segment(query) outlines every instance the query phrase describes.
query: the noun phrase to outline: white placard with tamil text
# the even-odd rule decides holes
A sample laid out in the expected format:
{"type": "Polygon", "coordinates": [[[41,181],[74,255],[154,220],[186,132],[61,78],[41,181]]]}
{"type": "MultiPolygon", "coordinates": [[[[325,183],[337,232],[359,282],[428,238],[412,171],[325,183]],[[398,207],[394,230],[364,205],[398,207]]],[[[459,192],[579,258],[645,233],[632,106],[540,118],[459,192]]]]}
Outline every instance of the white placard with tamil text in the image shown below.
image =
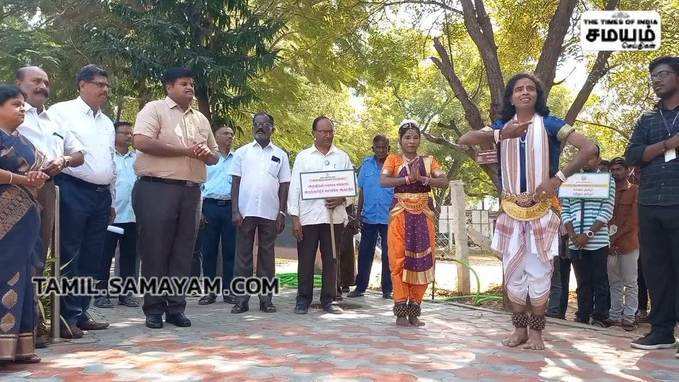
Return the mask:
{"type": "Polygon", "coordinates": [[[559,197],[564,198],[587,199],[606,199],[609,197],[610,177],[611,177],[610,173],[578,173],[569,177],[566,182],[562,184],[559,190],[559,197]]]}
{"type": "Polygon", "coordinates": [[[661,18],[658,12],[654,11],[585,11],[580,22],[580,34],[581,46],[584,51],[643,51],[659,49],[661,44],[661,18]]]}
{"type": "Polygon", "coordinates": [[[301,196],[302,200],[324,199],[342,197],[353,197],[357,195],[356,179],[354,169],[348,169],[346,170],[338,170],[326,171],[308,172],[300,173],[300,181],[302,194],[301,196]]]}

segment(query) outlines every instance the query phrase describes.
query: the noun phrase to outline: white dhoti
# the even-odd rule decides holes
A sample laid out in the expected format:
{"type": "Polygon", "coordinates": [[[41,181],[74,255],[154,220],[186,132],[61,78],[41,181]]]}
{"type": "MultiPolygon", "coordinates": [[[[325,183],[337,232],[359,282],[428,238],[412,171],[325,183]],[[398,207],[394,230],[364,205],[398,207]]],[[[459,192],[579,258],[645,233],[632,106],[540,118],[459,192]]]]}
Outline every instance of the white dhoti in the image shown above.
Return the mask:
{"type": "Polygon", "coordinates": [[[492,245],[492,249],[502,254],[505,287],[510,301],[518,305],[526,305],[529,297],[532,306],[540,306],[546,304],[549,296],[553,266],[553,258],[558,255],[558,234],[559,219],[554,212],[549,211],[547,215],[534,221],[518,221],[503,213],[498,219],[492,245]]]}
{"type": "Polygon", "coordinates": [[[522,157],[521,142],[519,138],[504,139],[500,141],[502,192],[503,213],[498,218],[491,248],[502,255],[505,287],[510,301],[518,305],[526,305],[529,297],[533,306],[543,306],[548,299],[553,268],[552,259],[558,255],[558,233],[561,219],[550,207],[554,207],[554,203],[536,200],[535,190],[549,179],[550,160],[549,153],[549,140],[542,116],[535,114],[532,123],[528,126],[525,137],[525,148],[523,152],[525,189],[522,185],[522,174],[521,163],[522,157]]]}

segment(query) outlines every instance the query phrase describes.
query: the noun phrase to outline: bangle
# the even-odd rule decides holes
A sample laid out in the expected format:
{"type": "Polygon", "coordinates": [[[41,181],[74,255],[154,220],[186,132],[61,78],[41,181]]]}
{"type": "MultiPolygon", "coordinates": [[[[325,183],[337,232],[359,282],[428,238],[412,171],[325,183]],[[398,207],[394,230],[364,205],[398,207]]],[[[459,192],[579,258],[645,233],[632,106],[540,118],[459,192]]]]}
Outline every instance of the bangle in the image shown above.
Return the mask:
{"type": "Polygon", "coordinates": [[[287,215],[284,211],[280,210],[279,213],[279,214],[285,216],[283,217],[287,217],[287,215]]]}
{"type": "Polygon", "coordinates": [[[563,172],[564,171],[559,170],[555,175],[558,179],[560,179],[562,183],[565,183],[567,179],[567,178],[563,172]]]}
{"type": "Polygon", "coordinates": [[[13,181],[13,173],[11,172],[9,172],[10,177],[9,179],[9,183],[7,183],[11,185],[13,181]]]}

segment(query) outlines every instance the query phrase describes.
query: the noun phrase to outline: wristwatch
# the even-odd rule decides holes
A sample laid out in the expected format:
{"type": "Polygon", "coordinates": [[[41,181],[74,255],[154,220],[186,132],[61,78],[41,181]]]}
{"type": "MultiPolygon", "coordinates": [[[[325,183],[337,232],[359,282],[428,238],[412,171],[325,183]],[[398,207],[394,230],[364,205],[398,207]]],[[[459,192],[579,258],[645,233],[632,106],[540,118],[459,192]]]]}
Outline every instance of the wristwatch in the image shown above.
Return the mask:
{"type": "Polygon", "coordinates": [[[594,236],[594,232],[590,230],[586,230],[588,231],[585,231],[585,235],[589,238],[592,238],[594,236]]]}

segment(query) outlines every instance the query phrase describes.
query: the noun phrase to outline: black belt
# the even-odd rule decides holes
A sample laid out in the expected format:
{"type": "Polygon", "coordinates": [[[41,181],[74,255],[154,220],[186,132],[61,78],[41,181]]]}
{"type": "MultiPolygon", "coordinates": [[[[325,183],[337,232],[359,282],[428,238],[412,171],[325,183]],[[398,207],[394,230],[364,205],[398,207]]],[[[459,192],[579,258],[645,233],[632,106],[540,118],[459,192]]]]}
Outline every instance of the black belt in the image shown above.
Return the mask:
{"type": "Polygon", "coordinates": [[[54,179],[60,179],[69,181],[78,185],[78,186],[92,190],[96,192],[106,192],[110,191],[110,185],[102,185],[91,183],[70,175],[63,173],[59,173],[54,179]]]}
{"type": "Polygon", "coordinates": [[[190,187],[199,187],[202,184],[186,180],[169,179],[147,176],[141,176],[139,179],[143,181],[162,183],[190,187]]]}
{"type": "Polygon", "coordinates": [[[210,198],[205,198],[203,199],[204,203],[206,203],[215,204],[219,206],[224,206],[231,205],[231,200],[218,199],[210,198]]]}

